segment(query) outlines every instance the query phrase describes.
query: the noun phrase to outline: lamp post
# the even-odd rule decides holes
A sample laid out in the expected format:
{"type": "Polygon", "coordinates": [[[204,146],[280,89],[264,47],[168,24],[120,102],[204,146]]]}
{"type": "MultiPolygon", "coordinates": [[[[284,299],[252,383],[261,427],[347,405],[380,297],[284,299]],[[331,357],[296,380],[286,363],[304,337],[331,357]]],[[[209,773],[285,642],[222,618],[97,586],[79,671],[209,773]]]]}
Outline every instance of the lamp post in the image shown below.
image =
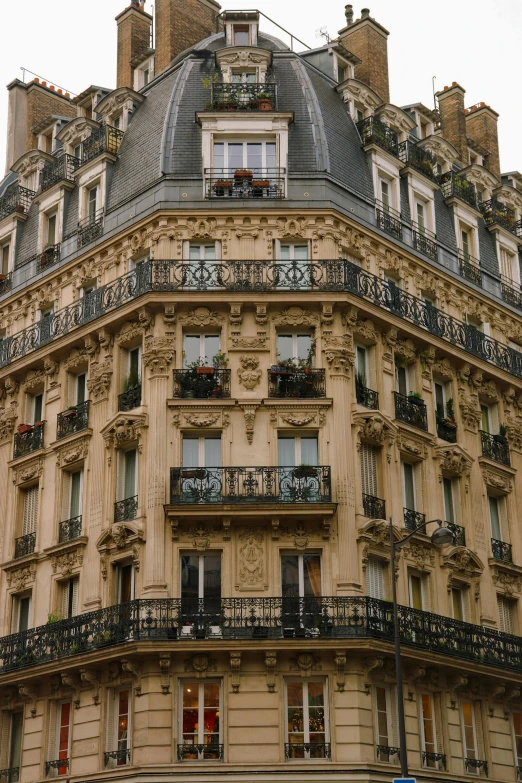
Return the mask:
{"type": "Polygon", "coordinates": [[[391,516],[389,524],[392,592],[395,654],[395,661],[397,688],[398,722],[399,734],[399,745],[401,774],[402,778],[408,778],[408,769],[406,743],[405,716],[404,712],[400,633],[395,572],[395,553],[414,535],[425,528],[427,524],[437,523],[439,527],[431,534],[431,543],[440,548],[453,543],[454,536],[451,530],[443,525],[442,520],[433,520],[429,522],[424,522],[399,541],[395,542],[391,516]]]}

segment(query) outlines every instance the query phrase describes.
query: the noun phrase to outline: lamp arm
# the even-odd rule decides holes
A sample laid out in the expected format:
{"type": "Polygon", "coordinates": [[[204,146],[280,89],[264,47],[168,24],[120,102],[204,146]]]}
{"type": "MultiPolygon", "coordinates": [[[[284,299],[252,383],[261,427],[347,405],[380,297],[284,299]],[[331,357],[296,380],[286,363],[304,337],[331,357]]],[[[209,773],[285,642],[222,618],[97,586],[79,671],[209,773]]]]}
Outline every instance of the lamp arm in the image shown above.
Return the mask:
{"type": "MultiPolygon", "coordinates": [[[[422,523],[413,530],[408,533],[409,534],[396,543],[394,540],[394,550],[400,550],[404,544],[423,528],[425,528],[427,524],[430,524],[430,522],[438,522],[440,527],[442,524],[440,520],[430,520],[422,523]]],[[[390,526],[392,526],[392,521],[390,517],[390,526]]]]}

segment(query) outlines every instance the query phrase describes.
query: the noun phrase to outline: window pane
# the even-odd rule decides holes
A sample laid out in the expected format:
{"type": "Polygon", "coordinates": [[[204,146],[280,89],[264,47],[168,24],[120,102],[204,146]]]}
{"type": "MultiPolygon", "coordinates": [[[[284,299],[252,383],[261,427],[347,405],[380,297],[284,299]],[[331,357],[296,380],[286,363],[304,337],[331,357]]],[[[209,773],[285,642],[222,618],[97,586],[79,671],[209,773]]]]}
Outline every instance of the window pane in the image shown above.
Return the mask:
{"type": "Polygon", "coordinates": [[[410,576],[410,599],[412,608],[422,610],[423,606],[422,599],[422,587],[421,578],[417,576],[410,576]]]}
{"type": "Polygon", "coordinates": [[[405,368],[402,367],[397,369],[397,386],[398,386],[397,390],[401,395],[406,396],[408,392],[407,387],[407,376],[405,368]]]}
{"type": "Polygon", "coordinates": [[[444,401],[443,388],[441,384],[435,383],[436,412],[438,416],[444,418],[445,416],[445,410],[444,401]]]}
{"type": "Polygon", "coordinates": [[[205,467],[215,467],[217,468],[221,467],[221,440],[220,436],[215,438],[205,438],[205,467]]]}
{"type": "Polygon", "coordinates": [[[277,342],[278,360],[289,360],[293,359],[293,339],[292,335],[283,335],[279,334],[277,338],[277,342]]]}
{"type": "Polygon", "coordinates": [[[219,743],[219,721],[220,717],[219,700],[219,683],[204,683],[204,740],[205,744],[211,742],[217,744],[219,743]]]}
{"type": "Polygon", "coordinates": [[[228,143],[228,168],[233,169],[243,168],[244,164],[243,159],[244,149],[244,145],[241,143],[228,143]]]}
{"type": "MultiPolygon", "coordinates": [[[[433,716],[433,710],[431,696],[423,693],[422,698],[423,722],[425,751],[429,753],[435,753],[435,736],[433,716]]],[[[433,760],[431,763],[434,764],[433,760]]]]}
{"type": "Polygon", "coordinates": [[[308,358],[312,344],[312,339],[310,335],[297,335],[297,358],[305,360],[308,358]]]}
{"type": "Polygon", "coordinates": [[[184,341],[184,366],[185,368],[199,360],[200,356],[200,346],[201,340],[200,335],[186,335],[184,341]]]}
{"type": "Polygon", "coordinates": [[[303,699],[303,684],[298,682],[288,682],[287,687],[288,715],[288,742],[291,744],[303,744],[304,740],[304,722],[303,699]]]}
{"type": "Polygon", "coordinates": [[[386,690],[379,686],[376,690],[377,708],[378,738],[378,744],[385,746],[389,746],[388,729],[387,709],[386,690]]]}
{"type": "Polygon", "coordinates": [[[301,439],[301,463],[314,466],[318,465],[318,443],[316,437],[311,438],[303,437],[301,439]]]}
{"type": "Polygon", "coordinates": [[[410,463],[404,463],[403,467],[404,475],[405,501],[405,508],[412,510],[415,510],[414,488],[413,467],[410,463]]]}
{"type": "Polygon", "coordinates": [[[77,387],[76,404],[80,405],[85,402],[86,398],[86,378],[85,374],[77,375],[77,387]]]}
{"type": "Polygon", "coordinates": [[[182,444],[182,465],[184,468],[199,467],[199,442],[197,438],[184,437],[182,444]]]}
{"type": "Polygon", "coordinates": [[[199,556],[187,556],[181,556],[181,599],[199,599],[199,556]]]}
{"type": "Polygon", "coordinates": [[[263,167],[262,156],[262,151],[263,145],[260,143],[247,143],[247,165],[249,169],[260,169],[263,167]]]}
{"type": "Polygon", "coordinates": [[[70,519],[80,515],[80,499],[81,477],[81,472],[79,471],[71,474],[71,487],[70,510],[70,519]]]}
{"type": "Polygon", "coordinates": [[[190,245],[189,250],[189,260],[200,260],[201,256],[201,246],[199,245],[190,245]]]}
{"type": "Polygon", "coordinates": [[[455,588],[452,591],[452,597],[453,615],[454,619],[461,621],[463,620],[462,601],[462,593],[461,589],[455,588]]]}
{"type": "Polygon", "coordinates": [[[23,712],[19,711],[12,714],[11,725],[10,753],[9,764],[9,768],[19,768],[21,761],[21,751],[23,728],[23,712]]]}
{"type": "Polygon", "coordinates": [[[134,497],[136,489],[136,450],[125,452],[125,466],[124,489],[124,497],[127,498],[134,497]]]}
{"type": "Polygon", "coordinates": [[[222,143],[214,143],[214,159],[213,163],[215,168],[221,169],[225,167],[225,162],[224,157],[225,153],[224,144],[222,143]]]}
{"type": "Polygon", "coordinates": [[[266,143],[266,167],[269,169],[275,169],[277,165],[276,148],[276,143],[266,143]]]}
{"type": "Polygon", "coordinates": [[[488,501],[489,499],[490,516],[491,522],[492,538],[497,540],[501,540],[501,531],[499,514],[498,501],[496,497],[489,496],[488,501]]]}
{"type": "Polygon", "coordinates": [[[36,395],[34,398],[34,421],[35,423],[42,420],[43,406],[43,395],[36,395]]]}
{"type": "Polygon", "coordinates": [[[208,245],[204,246],[204,259],[207,260],[215,260],[216,256],[216,250],[215,245],[208,245]]]}
{"type": "Polygon", "coordinates": [[[207,599],[221,599],[221,557],[218,553],[211,555],[205,555],[203,559],[204,575],[204,597],[207,599]]]}
{"type": "Polygon", "coordinates": [[[190,744],[198,744],[199,717],[198,712],[199,701],[198,697],[199,693],[199,683],[195,682],[183,683],[183,742],[190,744]]]}
{"type": "Polygon", "coordinates": [[[296,465],[295,450],[295,439],[292,437],[278,437],[278,464],[283,467],[296,465]]]}
{"type": "Polygon", "coordinates": [[[282,597],[289,598],[299,597],[299,582],[298,555],[283,555],[281,559],[282,581],[282,597]]]}
{"type": "Polygon", "coordinates": [[[451,479],[443,478],[444,505],[445,507],[445,521],[452,523],[454,523],[454,512],[453,503],[452,484],[451,479]]]}
{"type": "Polygon", "coordinates": [[[206,335],[204,343],[204,356],[209,365],[212,365],[213,357],[217,354],[220,349],[220,335],[206,335]]]}
{"type": "Polygon", "coordinates": [[[21,632],[27,630],[29,626],[30,597],[25,597],[20,599],[19,600],[19,626],[18,631],[21,632]]]}
{"type": "Polygon", "coordinates": [[[303,555],[303,562],[304,597],[320,597],[322,593],[321,588],[321,563],[319,555],[303,555]]]}

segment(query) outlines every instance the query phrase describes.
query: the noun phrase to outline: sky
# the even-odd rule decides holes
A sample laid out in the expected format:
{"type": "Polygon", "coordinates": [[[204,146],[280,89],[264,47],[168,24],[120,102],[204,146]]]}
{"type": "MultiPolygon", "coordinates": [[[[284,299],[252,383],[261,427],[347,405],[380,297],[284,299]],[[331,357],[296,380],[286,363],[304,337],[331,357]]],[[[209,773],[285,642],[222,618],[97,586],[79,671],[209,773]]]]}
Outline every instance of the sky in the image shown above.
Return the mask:
{"type": "MultiPolygon", "coordinates": [[[[435,4],[413,0],[367,0],[371,15],[389,31],[389,63],[391,102],[399,106],[419,102],[433,107],[432,77],[437,91],[456,80],[466,91],[466,107],[484,101],[500,114],[499,125],[501,171],[522,170],[522,150],[519,141],[522,122],[522,101],[520,97],[520,50],[522,42],[522,2],[514,0],[438,0],[435,4]]],[[[116,17],[130,0],[53,0],[51,5],[40,0],[6,1],[2,16],[4,33],[0,50],[0,84],[6,85],[16,78],[23,79],[23,67],[48,81],[78,94],[92,84],[114,88],[116,77],[116,17]]],[[[314,49],[325,41],[317,33],[325,28],[332,39],[345,24],[344,0],[264,0],[246,4],[240,0],[221,0],[224,10],[256,7],[314,49]]],[[[0,177],[4,172],[7,119],[7,90],[0,99],[0,177]]],[[[268,32],[276,32],[265,19],[260,26],[268,32]]],[[[355,18],[359,17],[362,4],[354,3],[355,18]]],[[[145,10],[151,12],[152,0],[146,0],[145,10]]],[[[27,72],[26,80],[34,78],[27,72]]]]}

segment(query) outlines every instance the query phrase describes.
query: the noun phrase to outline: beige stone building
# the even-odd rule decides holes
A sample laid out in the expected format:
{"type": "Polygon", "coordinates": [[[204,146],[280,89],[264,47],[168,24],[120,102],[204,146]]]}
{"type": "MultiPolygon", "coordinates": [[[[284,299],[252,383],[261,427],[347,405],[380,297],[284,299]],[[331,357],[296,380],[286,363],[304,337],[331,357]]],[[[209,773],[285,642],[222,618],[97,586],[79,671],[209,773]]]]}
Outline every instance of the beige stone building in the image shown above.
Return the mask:
{"type": "Polygon", "coordinates": [[[465,91],[457,82],[438,93],[438,109],[390,104],[386,29],[365,10],[356,21],[350,5],[338,40],[299,54],[264,29],[259,12],[223,12],[214,0],[156,0],[157,35],[152,47],[150,14],[135,0],[118,17],[118,86],[114,91],[94,85],[75,98],[43,82],[9,84],[10,130],[6,178],[0,183],[0,783],[30,783],[57,776],[73,781],[303,781],[389,780],[400,773],[390,580],[397,579],[409,771],[416,779],[465,782],[473,776],[513,782],[522,778],[522,541],[518,516],[522,489],[522,295],[519,254],[522,238],[522,174],[501,174],[496,127],[498,115],[485,103],[465,110],[465,91]],[[430,539],[439,522],[453,530],[453,545],[437,549],[430,539]],[[420,526],[390,567],[389,519],[396,542],[420,526]]]}

